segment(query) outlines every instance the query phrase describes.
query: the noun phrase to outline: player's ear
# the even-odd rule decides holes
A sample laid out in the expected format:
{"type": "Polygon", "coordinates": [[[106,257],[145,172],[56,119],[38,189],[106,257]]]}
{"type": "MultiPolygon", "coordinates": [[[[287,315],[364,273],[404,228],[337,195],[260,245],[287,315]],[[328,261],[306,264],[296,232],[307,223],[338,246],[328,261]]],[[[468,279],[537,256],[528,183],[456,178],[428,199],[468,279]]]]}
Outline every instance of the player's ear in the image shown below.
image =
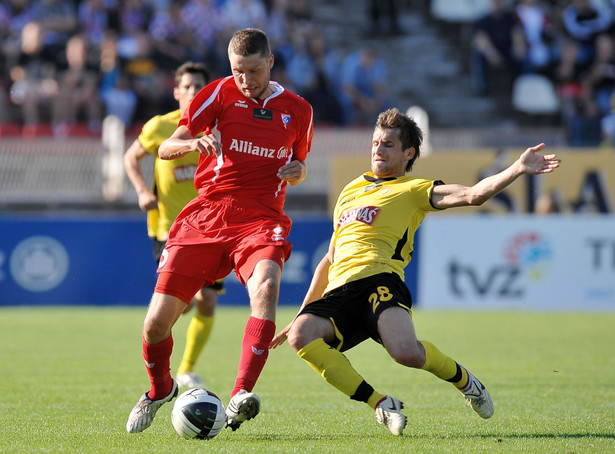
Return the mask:
{"type": "Polygon", "coordinates": [[[415,155],[416,151],[414,147],[410,147],[405,150],[405,156],[409,162],[415,155]]]}
{"type": "Polygon", "coordinates": [[[180,98],[179,91],[179,87],[174,87],[173,92],[174,99],[179,102],[180,98]]]}
{"type": "Polygon", "coordinates": [[[271,70],[274,64],[274,59],[275,59],[273,54],[271,54],[268,59],[268,66],[269,70],[271,70]]]}

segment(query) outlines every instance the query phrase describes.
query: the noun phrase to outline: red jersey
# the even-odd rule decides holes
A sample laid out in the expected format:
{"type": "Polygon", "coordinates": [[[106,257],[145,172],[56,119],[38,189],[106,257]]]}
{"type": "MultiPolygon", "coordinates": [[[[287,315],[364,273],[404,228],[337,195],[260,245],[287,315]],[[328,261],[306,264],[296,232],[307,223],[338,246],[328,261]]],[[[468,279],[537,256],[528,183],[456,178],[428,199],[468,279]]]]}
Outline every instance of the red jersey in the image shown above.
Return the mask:
{"type": "Polygon", "coordinates": [[[210,83],[199,92],[186,110],[179,124],[187,126],[193,136],[209,129],[218,136],[222,151],[219,156],[213,157],[201,155],[195,177],[195,185],[200,195],[209,198],[218,199],[224,196],[229,196],[251,207],[260,206],[282,214],[287,183],[280,180],[277,175],[278,169],[292,160],[305,161],[311,146],[313,131],[313,121],[312,108],[308,102],[275,82],[269,82],[276,91],[263,101],[245,97],[236,86],[232,75],[210,83]]]}

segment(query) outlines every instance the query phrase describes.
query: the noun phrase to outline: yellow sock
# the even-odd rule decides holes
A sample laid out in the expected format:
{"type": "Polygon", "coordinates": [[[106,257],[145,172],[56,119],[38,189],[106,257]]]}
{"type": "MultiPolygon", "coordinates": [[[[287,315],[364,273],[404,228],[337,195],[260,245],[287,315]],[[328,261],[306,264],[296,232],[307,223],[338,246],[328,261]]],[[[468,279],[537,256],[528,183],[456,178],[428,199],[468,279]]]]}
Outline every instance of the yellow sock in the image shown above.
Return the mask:
{"type": "Polygon", "coordinates": [[[188,327],[186,337],[186,346],[183,355],[182,360],[177,372],[178,375],[193,371],[194,366],[210,335],[213,327],[214,317],[203,316],[197,310],[188,327]]]}
{"type": "Polygon", "coordinates": [[[426,360],[423,369],[433,374],[440,379],[450,382],[458,388],[462,388],[467,384],[468,376],[466,369],[460,366],[456,361],[440,352],[438,348],[430,342],[422,340],[420,342],[423,346],[425,350],[426,360]]]}
{"type": "Polygon", "coordinates": [[[367,403],[371,408],[375,409],[377,405],[385,396],[376,391],[374,391],[370,397],[368,399],[367,403]]]}
{"type": "Polygon", "coordinates": [[[313,341],[297,352],[300,357],[304,360],[331,385],[354,400],[365,402],[373,408],[384,396],[376,391],[368,384],[364,380],[341,352],[327,345],[321,337],[313,341]]]}

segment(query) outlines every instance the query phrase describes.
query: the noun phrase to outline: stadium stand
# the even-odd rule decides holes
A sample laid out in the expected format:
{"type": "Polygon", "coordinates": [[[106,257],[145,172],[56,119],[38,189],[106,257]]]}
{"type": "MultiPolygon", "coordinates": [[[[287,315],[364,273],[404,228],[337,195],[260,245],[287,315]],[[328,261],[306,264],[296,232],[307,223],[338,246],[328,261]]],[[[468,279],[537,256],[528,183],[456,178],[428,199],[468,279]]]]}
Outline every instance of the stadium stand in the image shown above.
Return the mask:
{"type": "MultiPolygon", "coordinates": [[[[351,0],[328,1],[245,0],[256,18],[262,16],[263,7],[268,20],[242,23],[265,27],[275,47],[276,60],[274,79],[310,99],[315,105],[316,133],[309,182],[289,191],[289,204],[295,197],[310,201],[301,206],[316,210],[327,185],[327,154],[361,152],[367,143],[361,126],[347,121],[339,98],[331,101],[331,94],[340,93],[340,74],[343,58],[362,48],[374,48],[387,69],[387,95],[393,105],[403,111],[417,105],[430,128],[429,143],[432,151],[524,145],[535,140],[554,146],[598,144],[601,135],[571,143],[570,125],[601,124],[601,117],[613,116],[608,96],[614,89],[605,76],[598,79],[602,110],[590,118],[591,102],[584,111],[566,110],[569,106],[578,107],[578,95],[591,88],[578,70],[567,74],[564,68],[553,67],[537,72],[538,77],[518,79],[514,89],[503,87],[485,96],[472,94],[468,62],[472,26],[490,2],[483,0],[457,0],[449,3],[436,0],[401,0],[397,2],[398,26],[394,33],[372,30],[369,7],[351,0]],[[526,100],[539,101],[538,96],[520,97],[528,80],[550,80],[549,96],[529,107],[526,100]],[[550,115],[554,122],[536,125],[535,115],[550,115]],[[570,94],[572,103],[564,102],[570,94]]],[[[67,124],[62,134],[57,134],[53,103],[42,103],[39,122],[27,122],[23,104],[25,82],[34,83],[48,95],[53,95],[54,82],[68,65],[64,49],[71,36],[84,36],[88,42],[87,67],[97,71],[105,115],[114,114],[123,118],[127,141],[133,139],[147,117],[172,109],[169,94],[172,75],[164,56],[169,50],[161,35],[182,43],[186,38],[176,33],[187,32],[195,45],[183,56],[207,62],[216,77],[228,74],[225,45],[234,24],[226,22],[236,0],[182,0],[174,3],[162,0],[119,1],[115,0],[13,0],[0,3],[0,167],[3,173],[0,179],[1,205],[16,203],[52,205],[66,196],[66,204],[89,202],[105,206],[111,198],[118,209],[133,204],[127,187],[116,193],[107,188],[106,199],[102,190],[105,177],[101,170],[106,151],[99,127],[90,124],[82,108],[75,124],[67,124]],[[43,38],[45,53],[29,59],[21,53],[21,34],[26,25],[54,12],[40,6],[48,2],[59,5],[63,16],[72,14],[79,20],[67,20],[63,26],[73,27],[69,34],[60,31],[47,42],[43,38]],[[48,191],[41,186],[52,173],[59,178],[48,191]],[[208,18],[207,27],[199,27],[194,17],[208,18]],[[29,66],[41,77],[29,80],[29,66]],[[29,177],[21,179],[7,176],[11,171],[29,177]],[[184,21],[185,27],[179,30],[174,21],[184,21]],[[47,161],[46,153],[54,157],[54,162],[47,161]],[[90,175],[81,182],[81,175],[90,175]]],[[[562,13],[569,2],[538,1],[553,20],[557,42],[563,40],[562,13]]],[[[602,46],[600,68],[607,74],[615,55],[607,42],[602,46]]],[[[602,8],[612,8],[612,1],[595,2],[602,8]]]]}

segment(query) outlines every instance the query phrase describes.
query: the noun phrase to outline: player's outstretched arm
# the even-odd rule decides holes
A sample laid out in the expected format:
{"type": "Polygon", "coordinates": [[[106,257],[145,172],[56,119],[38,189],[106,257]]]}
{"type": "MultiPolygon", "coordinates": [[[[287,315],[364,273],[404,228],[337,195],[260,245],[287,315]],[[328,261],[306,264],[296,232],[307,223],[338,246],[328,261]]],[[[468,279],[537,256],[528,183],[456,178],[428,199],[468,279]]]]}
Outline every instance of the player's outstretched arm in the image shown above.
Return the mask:
{"type": "Polygon", "coordinates": [[[497,174],[487,177],[470,187],[457,184],[448,184],[435,186],[432,193],[432,202],[435,207],[441,209],[465,206],[476,206],[481,205],[510,184],[523,174],[544,174],[552,172],[559,167],[561,160],[554,154],[542,155],[537,153],[544,149],[546,145],[542,143],[533,147],[528,148],[518,159],[507,168],[497,174]]]}

